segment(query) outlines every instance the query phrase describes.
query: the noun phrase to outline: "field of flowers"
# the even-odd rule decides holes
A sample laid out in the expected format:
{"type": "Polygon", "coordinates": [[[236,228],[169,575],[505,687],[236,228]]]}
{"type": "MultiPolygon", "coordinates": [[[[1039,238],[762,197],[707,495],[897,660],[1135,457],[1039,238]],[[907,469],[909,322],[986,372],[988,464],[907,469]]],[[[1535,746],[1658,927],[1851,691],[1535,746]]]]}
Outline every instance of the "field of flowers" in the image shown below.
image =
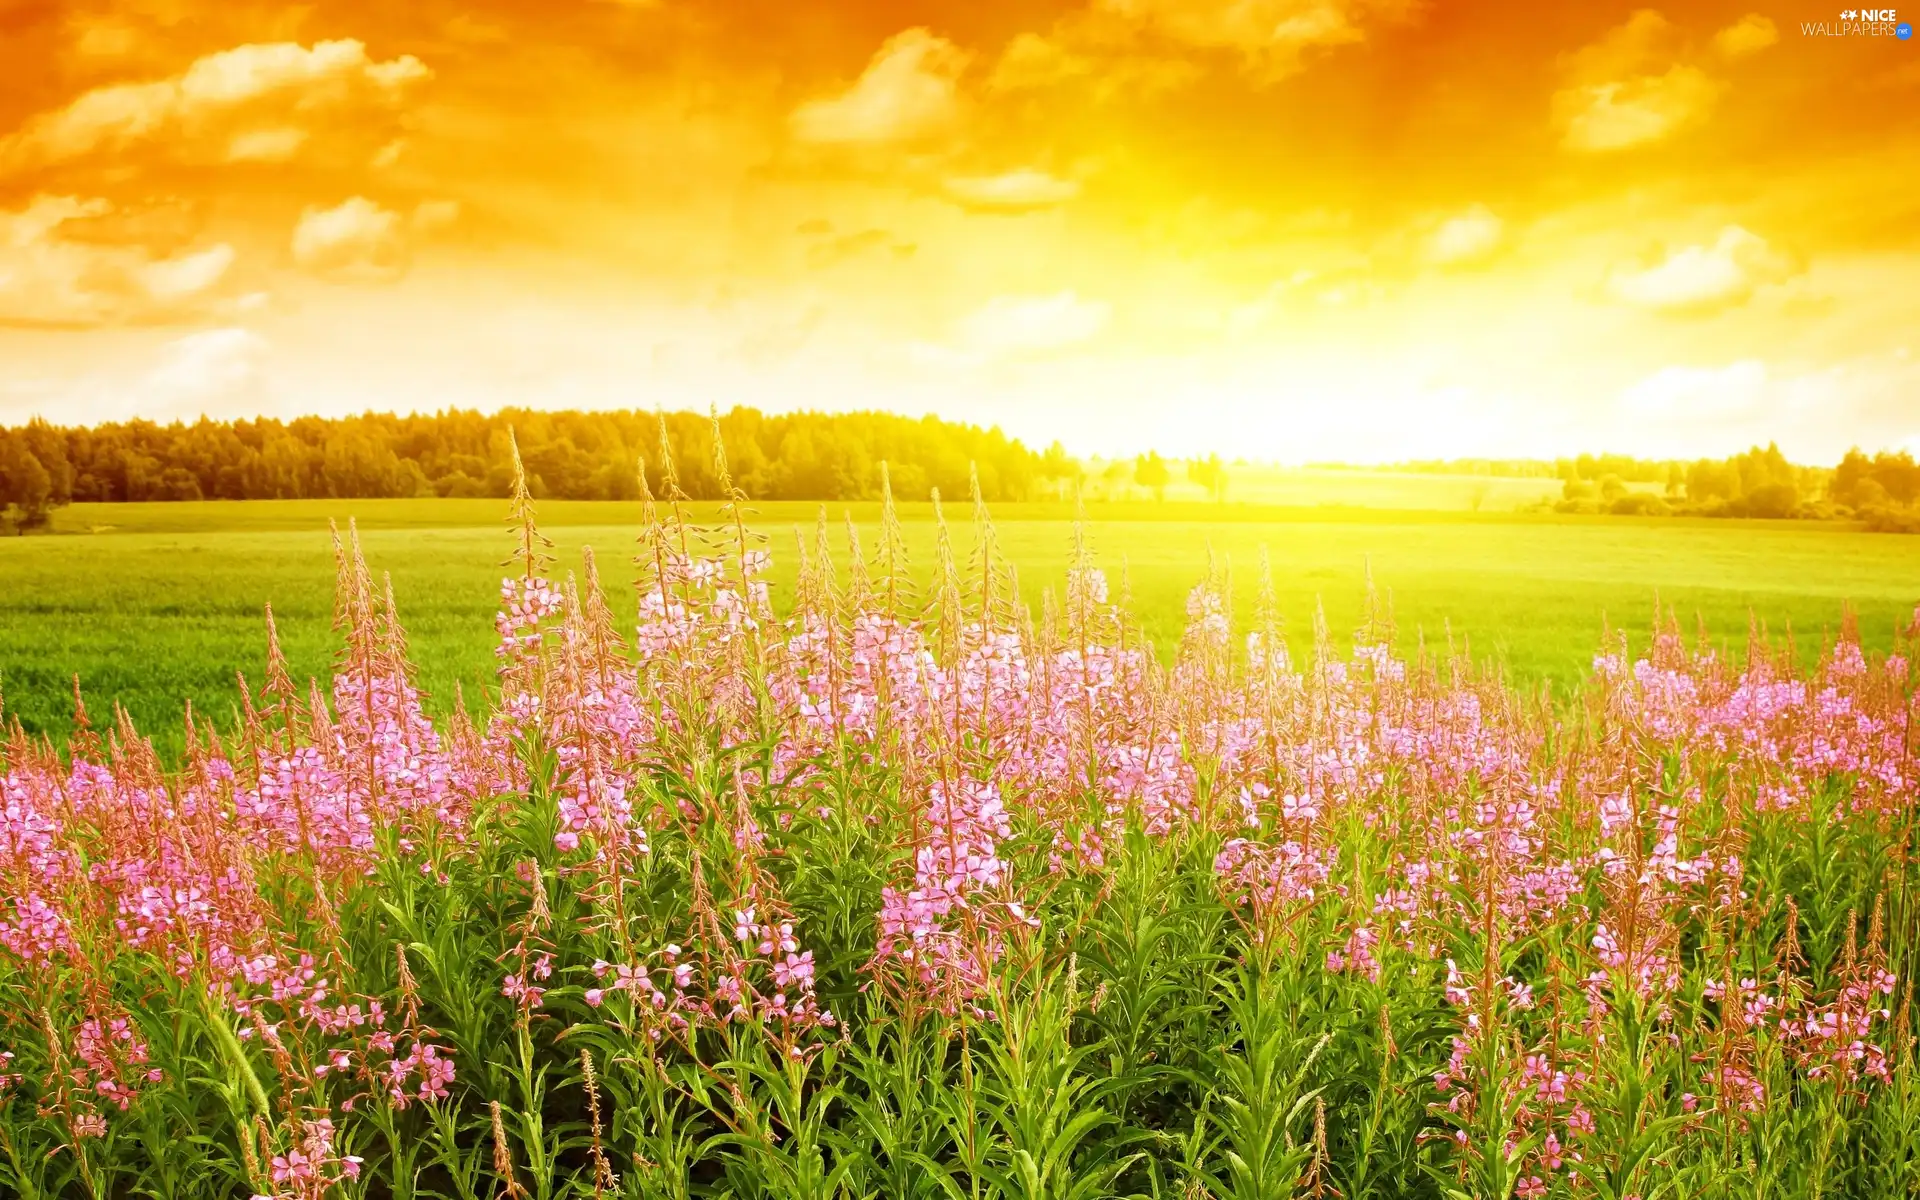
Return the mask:
{"type": "Polygon", "coordinates": [[[1615,636],[1570,705],[1443,654],[1393,655],[1389,606],[1291,662],[1270,602],[1236,619],[1220,576],[1195,588],[1177,659],[1160,666],[1091,557],[1076,553],[1065,594],[1025,612],[978,505],[975,553],[957,562],[942,526],[930,588],[914,589],[893,520],[868,553],[827,534],[803,549],[793,611],[776,615],[762,581],[769,559],[740,522],[694,526],[669,477],[640,532],[639,627],[618,629],[589,556],[578,573],[556,573],[523,494],[497,622],[499,673],[480,720],[427,721],[396,608],[348,533],[339,549],[339,656],[330,687],[297,685],[274,649],[232,729],[189,714],[186,763],[169,770],[126,719],[86,722],[66,755],[15,734],[0,766],[0,1193],[30,1198],[985,1197],[1908,1197],[1920,1187],[1920,1104],[1908,984],[1916,952],[1914,627],[1888,656],[1864,655],[1848,623],[1810,673],[1759,634],[1736,661],[1663,626],[1637,654],[1615,636]]]}

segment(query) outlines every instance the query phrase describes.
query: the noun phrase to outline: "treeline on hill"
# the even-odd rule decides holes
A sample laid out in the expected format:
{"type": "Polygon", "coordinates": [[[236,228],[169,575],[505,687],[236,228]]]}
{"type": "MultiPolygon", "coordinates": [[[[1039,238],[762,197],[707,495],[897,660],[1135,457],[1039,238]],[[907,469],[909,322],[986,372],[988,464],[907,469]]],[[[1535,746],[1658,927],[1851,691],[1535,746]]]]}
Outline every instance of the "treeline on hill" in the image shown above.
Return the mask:
{"type": "Polygon", "coordinates": [[[1920,466],[1908,452],[1882,452],[1869,456],[1858,449],[1850,450],[1836,469],[1791,464],[1775,444],[1720,460],[1654,462],[1608,455],[1559,460],[1564,497],[1553,506],[1557,511],[1633,515],[1692,515],[1716,517],[1859,519],[1875,530],[1920,533],[1920,466]],[[1634,489],[1632,483],[1659,483],[1661,490],[1634,489]]]}
{"type": "MultiPolygon", "coordinates": [[[[756,500],[848,500],[877,498],[885,462],[899,497],[965,496],[974,469],[987,501],[1065,498],[1084,490],[1110,497],[1140,487],[1163,500],[1177,468],[1218,502],[1226,499],[1228,472],[1218,455],[1181,462],[1150,452],[1091,471],[1055,444],[1040,454],[993,428],[878,412],[769,414],[738,407],[716,419],[705,414],[507,410],[491,415],[459,410],[408,416],[374,413],[335,419],[314,417],[161,424],[141,420],[90,427],[60,427],[40,420],[0,431],[0,531],[17,532],[46,524],[52,509],[73,502],[415,497],[506,497],[511,487],[510,433],[516,439],[536,498],[617,500],[638,497],[637,462],[660,479],[662,426],[684,493],[695,499],[717,499],[713,438],[717,426],[736,482],[756,500]]],[[[1796,466],[1773,444],[1724,459],[1650,460],[1606,453],[1548,460],[1455,459],[1400,463],[1380,470],[1562,480],[1562,497],[1541,507],[1568,513],[1861,520],[1874,531],[1920,532],[1920,467],[1910,453],[1850,451],[1836,468],[1796,466]]]]}
{"type": "MultiPolygon", "coordinates": [[[[512,484],[508,434],[516,438],[536,497],[612,500],[638,497],[637,462],[644,461],[650,479],[660,479],[662,424],[683,492],[698,500],[720,495],[712,463],[715,419],[696,413],[556,412],[511,409],[490,415],[458,410],[407,416],[374,413],[335,419],[202,421],[161,425],[141,420],[93,427],[59,427],[40,421],[0,432],[0,508],[17,529],[45,523],[50,509],[71,502],[413,497],[506,497],[512,484]]],[[[738,407],[716,420],[736,482],[756,499],[872,499],[880,494],[882,461],[888,464],[896,494],[918,499],[937,486],[945,496],[964,498],[974,469],[986,500],[1025,500],[1049,476],[1065,476],[1072,468],[1058,445],[1041,455],[992,428],[876,412],[768,414],[738,407]]]]}

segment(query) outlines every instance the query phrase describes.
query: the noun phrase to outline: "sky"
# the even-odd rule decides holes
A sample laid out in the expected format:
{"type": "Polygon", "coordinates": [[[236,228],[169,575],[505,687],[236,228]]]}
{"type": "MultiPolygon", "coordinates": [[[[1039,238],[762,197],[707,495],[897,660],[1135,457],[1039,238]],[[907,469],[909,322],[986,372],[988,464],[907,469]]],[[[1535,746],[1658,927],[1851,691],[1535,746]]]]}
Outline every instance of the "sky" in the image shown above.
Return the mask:
{"type": "Polygon", "coordinates": [[[1567,454],[1722,455],[1773,440],[1799,461],[1832,462],[1849,446],[1920,448],[1920,44],[1881,22],[1846,21],[1831,0],[1557,4],[1424,0],[861,0],[607,0],[77,4],[0,0],[0,423],[321,414],[448,407],[883,409],[969,420],[1081,453],[1206,453],[1287,461],[1567,454]]]}

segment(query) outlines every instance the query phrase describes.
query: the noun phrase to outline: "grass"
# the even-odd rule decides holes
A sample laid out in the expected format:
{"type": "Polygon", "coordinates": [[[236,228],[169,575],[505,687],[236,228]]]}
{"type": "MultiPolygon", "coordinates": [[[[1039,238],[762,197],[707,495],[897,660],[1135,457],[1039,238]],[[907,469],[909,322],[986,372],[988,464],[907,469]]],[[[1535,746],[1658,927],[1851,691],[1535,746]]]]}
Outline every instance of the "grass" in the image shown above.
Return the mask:
{"type": "MultiPolygon", "coordinates": [[[[1094,549],[1118,585],[1123,558],[1140,622],[1164,653],[1179,639],[1186,596],[1213,560],[1229,567],[1240,604],[1251,602],[1264,550],[1295,647],[1309,643],[1317,604],[1338,640],[1359,621],[1367,573],[1393,596],[1402,649],[1453,638],[1505,663],[1519,680],[1569,686],[1585,671],[1606,625],[1644,631],[1657,598],[1692,629],[1696,616],[1714,637],[1742,642],[1751,613],[1777,633],[1789,625],[1808,648],[1853,604],[1868,648],[1884,649],[1920,597],[1920,559],[1911,540],[1817,524],[1574,517],[1510,513],[1188,503],[1096,505],[1088,526],[1094,549]]],[[[271,601],[295,675],[325,675],[334,648],[332,548],[325,523],[355,517],[374,569],[387,571],[435,709],[445,711],[457,682],[472,691],[493,678],[491,617],[509,541],[500,501],[336,501],[73,506],[58,513],[54,535],[0,541],[0,690],[28,731],[64,737],[71,713],[71,677],[78,672],[96,721],[120,703],[166,752],[178,746],[182,698],[224,723],[237,697],[236,671],[257,675],[264,656],[263,606],[271,601]]],[[[629,562],[638,510],[623,503],[545,502],[539,512],[562,569],[578,566],[582,545],[595,547],[610,592],[632,612],[629,562]]],[[[1000,539],[1036,609],[1043,588],[1060,588],[1072,537],[1072,510],[1064,505],[1004,505],[992,513],[1000,539]]],[[[793,528],[813,529],[818,505],[762,504],[756,522],[774,541],[776,598],[794,579],[793,528]]],[[[902,506],[915,574],[927,576],[936,535],[928,504],[902,506]]],[[[957,554],[966,555],[973,538],[964,506],[948,507],[957,554]]],[[[872,551],[879,507],[858,503],[848,508],[872,551]]],[[[845,547],[838,506],[831,537],[836,555],[845,547]]],[[[1421,500],[1403,480],[1402,500],[1421,500]]]]}

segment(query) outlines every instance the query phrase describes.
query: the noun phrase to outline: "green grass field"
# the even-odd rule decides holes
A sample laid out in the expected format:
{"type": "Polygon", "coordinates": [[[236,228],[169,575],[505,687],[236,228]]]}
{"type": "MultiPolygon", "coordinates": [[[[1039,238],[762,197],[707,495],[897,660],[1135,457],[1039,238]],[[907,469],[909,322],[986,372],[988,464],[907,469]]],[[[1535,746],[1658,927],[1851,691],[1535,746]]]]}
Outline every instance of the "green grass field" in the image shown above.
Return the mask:
{"type": "MultiPolygon", "coordinates": [[[[1628,629],[1643,645],[1656,594],[1691,627],[1698,616],[1714,637],[1743,642],[1750,611],[1779,633],[1789,622],[1805,651],[1854,604],[1869,644],[1884,647],[1920,597],[1920,546],[1911,540],[1807,523],[1565,517],[1411,507],[1403,511],[1343,507],[1285,508],[1172,502],[1104,505],[1089,510],[1092,547],[1117,585],[1124,559],[1140,621],[1164,652],[1178,639],[1187,594],[1213,556],[1230,564],[1245,617],[1265,549],[1294,644],[1307,643],[1317,602],[1342,640],[1359,619],[1366,570],[1392,594],[1404,649],[1453,636],[1527,680],[1570,681],[1587,668],[1605,623],[1628,629]]],[[[389,572],[425,686],[444,707],[456,681],[475,689],[490,679],[496,590],[510,546],[502,502],[422,500],[75,506],[59,511],[53,535],[0,539],[0,692],[29,731],[63,736],[69,726],[71,675],[79,674],[96,720],[120,702],[165,751],[177,749],[183,698],[223,722],[236,698],[235,672],[258,674],[264,651],[263,606],[271,600],[295,672],[324,674],[335,643],[330,624],[334,566],[326,520],[356,517],[374,569],[389,572]]],[[[551,501],[539,509],[563,570],[577,566],[582,545],[594,546],[616,604],[632,612],[630,561],[638,509],[632,505],[551,501]]],[[[995,526],[1030,602],[1062,582],[1072,534],[1071,509],[1058,505],[1013,505],[994,510],[995,526]]],[[[791,588],[796,524],[811,538],[817,504],[759,505],[755,525],[772,539],[777,593],[791,588]]],[[[926,576],[935,536],[929,505],[902,506],[916,574],[926,576]]],[[[953,536],[962,560],[974,542],[965,506],[948,507],[953,536]]],[[[870,551],[876,540],[877,504],[850,506],[870,551]]],[[[834,544],[844,544],[836,505],[834,544]]],[[[1409,484],[1400,499],[1423,497],[1409,484]]]]}

